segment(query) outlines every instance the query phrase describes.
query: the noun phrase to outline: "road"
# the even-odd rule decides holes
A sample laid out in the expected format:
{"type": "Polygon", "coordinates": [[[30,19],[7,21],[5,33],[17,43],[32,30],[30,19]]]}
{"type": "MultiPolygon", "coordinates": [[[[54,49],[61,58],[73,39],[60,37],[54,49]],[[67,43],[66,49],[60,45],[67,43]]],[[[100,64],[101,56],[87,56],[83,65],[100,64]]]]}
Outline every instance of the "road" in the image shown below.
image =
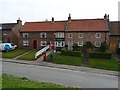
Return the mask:
{"type": "Polygon", "coordinates": [[[2,67],[3,73],[4,73],[20,76],[25,76],[29,78],[30,79],[41,81],[56,83],[61,85],[70,86],[75,86],[85,88],[118,88],[118,77],[116,76],[101,74],[86,72],[70,70],[57,68],[47,67],[43,66],[29,65],[22,64],[16,63],[4,62],[2,63],[2,67]]]}

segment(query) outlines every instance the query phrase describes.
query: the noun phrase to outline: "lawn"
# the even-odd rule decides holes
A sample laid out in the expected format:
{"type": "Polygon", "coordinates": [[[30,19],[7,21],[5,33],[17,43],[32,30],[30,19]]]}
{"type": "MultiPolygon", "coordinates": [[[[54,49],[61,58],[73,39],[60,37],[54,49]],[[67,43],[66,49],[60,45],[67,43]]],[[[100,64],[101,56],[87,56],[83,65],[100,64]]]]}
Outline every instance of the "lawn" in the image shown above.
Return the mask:
{"type": "Polygon", "coordinates": [[[33,50],[33,51],[17,59],[22,60],[26,60],[31,61],[36,60],[35,57],[35,53],[39,50],[33,50]]]}
{"type": "MultiPolygon", "coordinates": [[[[87,66],[94,68],[102,69],[109,70],[118,71],[120,67],[120,64],[118,69],[118,63],[116,59],[114,58],[116,57],[112,57],[112,59],[98,59],[90,58],[89,61],[89,65],[87,66]]],[[[77,66],[82,66],[82,58],[80,57],[70,56],[66,56],[56,53],[57,54],[53,54],[54,58],[54,59],[53,63],[62,64],[70,65],[77,66]]],[[[48,57],[47,55],[47,60],[49,63],[50,58],[50,54],[48,57]]]]}
{"type": "Polygon", "coordinates": [[[2,86],[3,90],[5,88],[67,88],[67,87],[55,84],[51,83],[41,82],[31,80],[24,77],[20,78],[22,77],[17,77],[15,76],[3,74],[2,76],[3,80],[2,82],[2,86]]]}
{"type": "Polygon", "coordinates": [[[22,54],[32,49],[20,48],[22,49],[17,49],[13,51],[5,52],[2,53],[2,58],[13,58],[22,54]]]}
{"type": "MultiPolygon", "coordinates": [[[[53,63],[62,64],[72,65],[79,66],[81,65],[81,57],[70,56],[66,56],[59,54],[61,53],[55,53],[57,54],[53,54],[54,58],[54,59],[53,63]]],[[[51,55],[47,56],[47,61],[49,61],[50,57],[50,56],[51,55]]]]}
{"type": "Polygon", "coordinates": [[[89,67],[96,68],[104,69],[109,70],[111,70],[118,71],[120,67],[120,65],[118,65],[118,63],[116,59],[114,58],[116,57],[112,57],[112,59],[92,59],[94,58],[90,59],[89,63],[89,67]]]}

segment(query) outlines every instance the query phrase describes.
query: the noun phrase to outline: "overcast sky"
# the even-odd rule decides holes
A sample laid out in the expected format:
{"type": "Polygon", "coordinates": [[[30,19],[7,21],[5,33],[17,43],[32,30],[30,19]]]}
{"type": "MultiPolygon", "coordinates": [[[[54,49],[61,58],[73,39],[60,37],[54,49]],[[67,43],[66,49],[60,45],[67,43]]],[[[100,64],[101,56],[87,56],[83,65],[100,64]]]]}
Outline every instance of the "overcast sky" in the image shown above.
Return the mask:
{"type": "Polygon", "coordinates": [[[0,0],[0,12],[1,10],[0,17],[0,23],[9,23],[16,22],[16,21],[20,16],[20,19],[24,22],[22,23],[26,22],[39,21],[44,21],[46,19],[51,20],[51,17],[54,17],[55,20],[67,20],[69,13],[71,13],[72,20],[73,19],[84,19],[99,18],[103,18],[104,14],[106,13],[110,15],[110,21],[114,21],[118,20],[118,4],[119,0],[0,0]]]}

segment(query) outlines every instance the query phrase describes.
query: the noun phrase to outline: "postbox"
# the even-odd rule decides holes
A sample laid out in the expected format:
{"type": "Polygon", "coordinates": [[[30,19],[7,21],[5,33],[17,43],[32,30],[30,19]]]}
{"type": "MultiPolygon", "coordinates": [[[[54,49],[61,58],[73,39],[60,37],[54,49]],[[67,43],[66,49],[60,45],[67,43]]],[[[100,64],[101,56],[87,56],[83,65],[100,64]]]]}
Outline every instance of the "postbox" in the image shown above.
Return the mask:
{"type": "Polygon", "coordinates": [[[44,62],[46,59],[46,52],[44,52],[43,57],[44,62]]]}

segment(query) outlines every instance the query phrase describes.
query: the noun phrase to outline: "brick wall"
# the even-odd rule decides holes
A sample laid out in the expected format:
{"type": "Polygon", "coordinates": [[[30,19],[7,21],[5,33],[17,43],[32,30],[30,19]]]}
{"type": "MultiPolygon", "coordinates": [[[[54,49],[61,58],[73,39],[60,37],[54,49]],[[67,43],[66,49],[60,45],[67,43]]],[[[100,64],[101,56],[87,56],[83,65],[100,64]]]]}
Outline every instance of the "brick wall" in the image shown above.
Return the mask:
{"type": "MultiPolygon", "coordinates": [[[[106,41],[109,45],[109,36],[108,32],[104,33],[106,32],[71,32],[73,33],[73,37],[72,38],[68,38],[68,33],[72,33],[70,32],[66,32],[65,35],[65,44],[68,45],[68,41],[72,41],[74,45],[75,44],[78,44],[78,41],[83,41],[84,42],[89,41],[93,43],[93,45],[95,41],[105,42],[103,41],[107,40],[106,41]],[[95,38],[96,33],[101,33],[101,38],[95,38]],[[83,33],[83,38],[79,38],[78,35],[79,33],[83,33]]],[[[50,41],[55,40],[55,35],[53,34],[57,32],[45,32],[47,33],[47,37],[45,38],[40,38],[40,33],[42,32],[29,32],[29,37],[27,38],[23,38],[23,34],[21,31],[20,36],[20,46],[22,47],[33,48],[33,40],[37,40],[37,48],[42,48],[40,44],[41,41],[46,41],[48,45],[49,43],[50,45],[50,41]],[[23,41],[25,41],[28,40],[29,42],[29,46],[23,46],[23,41]]]]}
{"type": "Polygon", "coordinates": [[[41,41],[46,41],[48,45],[49,44],[51,43],[49,42],[55,39],[54,34],[56,32],[46,32],[47,34],[46,38],[42,38],[40,37],[40,33],[43,33],[41,32],[29,32],[29,38],[23,38],[23,33],[20,33],[20,44],[19,42],[20,47],[22,47],[33,48],[33,40],[37,40],[37,48],[42,48],[40,44],[41,41]],[[29,46],[23,46],[23,41],[24,41],[27,40],[29,41],[29,46]]]}
{"type": "Polygon", "coordinates": [[[70,32],[67,32],[66,35],[65,42],[68,46],[68,41],[72,41],[74,45],[75,44],[78,44],[78,41],[83,41],[84,42],[89,41],[94,44],[95,40],[96,41],[104,42],[106,38],[106,41],[109,45],[109,36],[108,32],[104,33],[106,32],[72,32],[73,33],[73,37],[72,38],[68,38],[68,33],[72,33],[70,32]],[[97,38],[95,37],[96,33],[101,33],[101,38],[97,38]],[[83,33],[83,38],[79,38],[78,35],[79,33],[83,33]]]}
{"type": "Polygon", "coordinates": [[[7,42],[13,42],[12,38],[13,34],[12,30],[2,30],[2,40],[4,43],[7,39],[7,42]],[[6,34],[6,35],[5,36],[5,34],[6,34]]]}

